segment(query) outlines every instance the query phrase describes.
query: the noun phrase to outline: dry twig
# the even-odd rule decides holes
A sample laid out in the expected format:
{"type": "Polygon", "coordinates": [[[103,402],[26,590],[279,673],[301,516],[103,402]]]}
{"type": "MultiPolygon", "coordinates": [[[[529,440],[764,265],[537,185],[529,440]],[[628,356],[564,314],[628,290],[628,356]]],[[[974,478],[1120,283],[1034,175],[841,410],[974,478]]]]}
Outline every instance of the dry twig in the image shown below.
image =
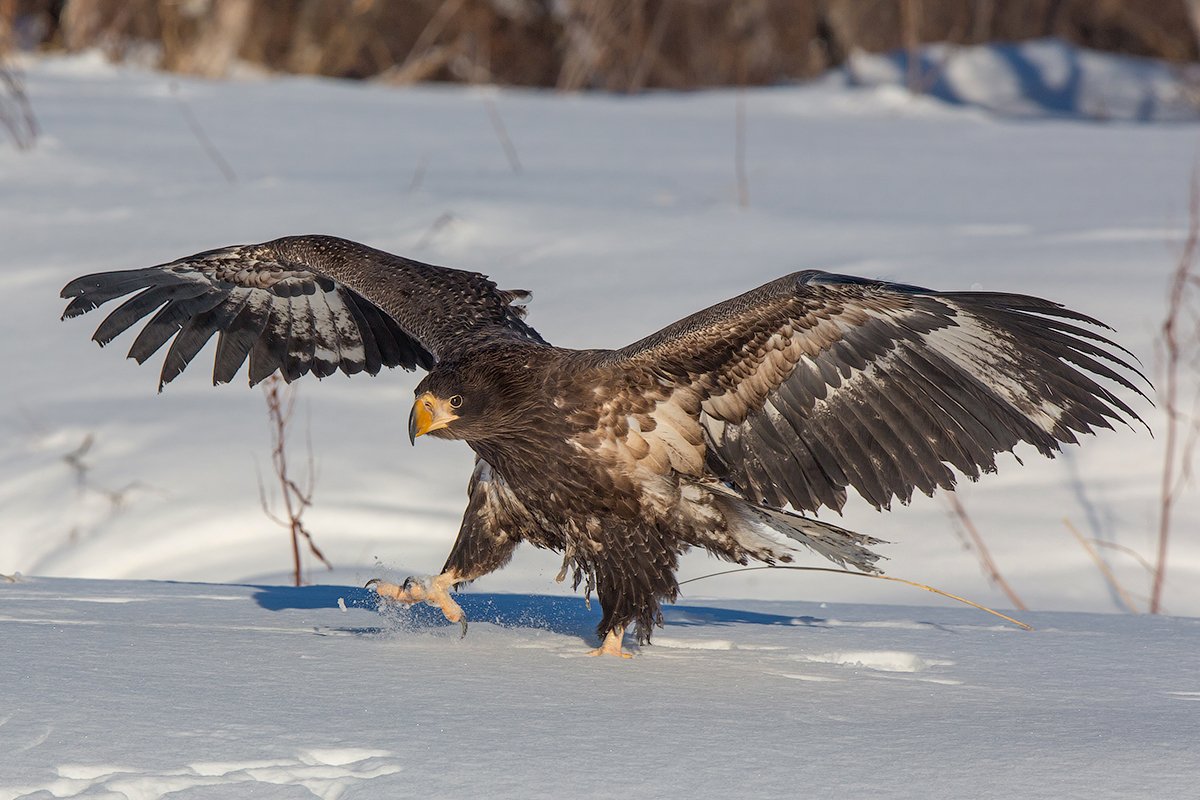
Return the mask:
{"type": "Polygon", "coordinates": [[[749,188],[745,162],[746,150],[746,101],[744,87],[738,91],[735,114],[735,171],[737,184],[738,206],[743,209],[749,207],[749,188]]]}
{"type": "Polygon", "coordinates": [[[292,542],[293,566],[295,586],[300,586],[303,582],[300,541],[304,540],[311,554],[328,568],[333,567],[317,546],[302,520],[304,512],[311,506],[315,480],[315,472],[311,446],[309,441],[307,477],[303,488],[289,475],[289,462],[286,449],[287,431],[294,410],[295,396],[293,391],[280,389],[283,382],[278,375],[272,375],[263,384],[270,425],[273,469],[278,480],[285,515],[277,515],[271,509],[260,477],[259,485],[260,499],[264,513],[275,523],[290,531],[292,542]]]}
{"type": "Polygon", "coordinates": [[[1003,591],[1013,605],[1020,610],[1027,610],[1027,607],[1001,574],[984,541],[955,492],[949,491],[945,495],[957,528],[966,534],[969,547],[974,550],[989,581],[1003,591]]]}
{"type": "Polygon", "coordinates": [[[20,150],[29,150],[33,148],[40,130],[25,88],[23,77],[6,62],[0,53],[0,84],[3,88],[4,96],[0,96],[0,125],[6,128],[16,147],[20,150]]]}
{"type": "Polygon", "coordinates": [[[1152,563],[1141,554],[1132,548],[1122,544],[1093,537],[1087,540],[1097,547],[1108,548],[1126,554],[1132,558],[1145,569],[1148,574],[1152,576],[1154,572],[1154,567],[1152,563]]]}
{"type": "Polygon", "coordinates": [[[1116,577],[1109,566],[1089,540],[1082,535],[1069,519],[1064,518],[1063,522],[1069,531],[1084,549],[1094,562],[1108,584],[1120,598],[1122,603],[1128,611],[1135,614],[1139,613],[1131,596],[1125,589],[1116,577]]]}
{"type": "Polygon", "coordinates": [[[962,597],[925,584],[897,577],[879,574],[859,572],[829,567],[812,567],[776,564],[735,568],[678,582],[680,586],[699,580],[747,571],[766,570],[790,570],[832,573],[901,583],[952,599],[1008,621],[1025,630],[1033,630],[1032,626],[995,610],[962,597]]]}
{"type": "Polygon", "coordinates": [[[484,97],[484,103],[492,125],[505,153],[507,159],[514,173],[519,175],[522,171],[522,166],[515,148],[497,108],[494,100],[490,97],[484,97]]]}
{"type": "Polygon", "coordinates": [[[1170,282],[1166,315],[1160,333],[1162,388],[1160,395],[1166,418],[1165,444],[1160,491],[1158,535],[1149,613],[1160,613],[1167,566],[1172,519],[1177,501],[1190,480],[1200,421],[1195,413],[1188,414],[1182,409],[1183,396],[1190,388],[1193,408],[1200,399],[1200,387],[1185,385],[1188,377],[1195,375],[1196,361],[1200,354],[1200,322],[1196,316],[1197,292],[1200,288],[1200,277],[1196,270],[1197,257],[1200,252],[1200,175],[1194,168],[1190,186],[1188,234],[1170,282]],[[1190,322],[1190,329],[1183,326],[1190,322]]]}
{"type": "Polygon", "coordinates": [[[179,92],[177,82],[171,80],[169,84],[170,92],[175,99],[187,125],[204,151],[217,167],[228,182],[232,184],[237,183],[237,176],[232,167],[205,132],[186,100],[179,92]]]}

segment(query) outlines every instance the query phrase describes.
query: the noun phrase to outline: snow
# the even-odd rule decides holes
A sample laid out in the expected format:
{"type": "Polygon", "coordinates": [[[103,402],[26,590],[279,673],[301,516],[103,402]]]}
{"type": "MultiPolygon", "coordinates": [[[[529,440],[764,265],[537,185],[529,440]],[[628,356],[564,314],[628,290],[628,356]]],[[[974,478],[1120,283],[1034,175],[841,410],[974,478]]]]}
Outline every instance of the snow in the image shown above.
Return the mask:
{"type": "MultiPolygon", "coordinates": [[[[921,48],[914,57],[918,83],[926,94],[948,103],[981,108],[1008,116],[1027,117],[1056,116],[1100,121],[1193,122],[1199,117],[1196,102],[1197,74],[1195,65],[1173,65],[1160,61],[1088,51],[1054,40],[1037,40],[980,47],[960,47],[942,44],[921,48]]],[[[901,87],[909,82],[910,56],[904,50],[886,54],[852,53],[847,66],[831,76],[860,86],[901,87]]]]}
{"type": "MultiPolygon", "coordinates": [[[[268,430],[260,392],[210,386],[211,348],[159,396],[156,369],[121,359],[128,335],[101,352],[88,340],[100,316],[59,323],[61,285],[86,272],[146,266],[214,247],[309,231],[337,234],[422,260],[485,271],[505,287],[533,289],[529,320],[552,342],[572,347],[621,346],[689,313],[796,269],[813,267],[945,288],[1018,291],[1054,298],[1108,322],[1154,378],[1166,282],[1186,237],[1188,186],[1200,129],[1178,101],[1187,87],[1166,67],[1037,43],[1012,51],[957,50],[928,97],[907,94],[894,59],[806,86],[622,97],[456,87],[395,88],[296,77],[211,83],[110,65],[95,55],[28,62],[28,88],[44,132],[30,153],[0,142],[0,573],[30,576],[0,587],[0,797],[351,797],[400,792],[438,796],[905,796],[939,797],[1186,796],[1196,782],[1197,620],[1200,610],[1200,504],[1188,486],[1177,511],[1165,603],[1176,618],[1115,615],[1124,606],[1064,524],[1148,559],[1154,551],[1165,420],[1162,409],[1122,392],[1153,428],[1104,431],[1052,462],[1026,448],[959,495],[1005,576],[1034,612],[1013,612],[1038,630],[1027,634],[984,614],[895,583],[788,571],[733,574],[689,584],[657,640],[629,663],[581,658],[598,616],[555,580],[561,559],[530,548],[462,596],[473,627],[462,642],[430,609],[376,614],[357,585],[436,571],[456,534],[472,459],[458,443],[406,441],[414,373],[302,381],[291,452],[302,473],[306,430],[317,462],[315,501],[305,520],[336,571],[306,570],[321,586],[287,589],[291,543],[259,508],[258,477],[269,469],[268,430]],[[748,207],[739,208],[735,180],[735,113],[745,98],[748,207]],[[996,65],[1019,63],[1063,102],[1050,105],[996,65]],[[235,172],[229,182],[188,125],[189,114],[235,172]],[[512,167],[486,105],[492,102],[521,161],[512,167]]],[[[833,522],[886,540],[887,572],[1007,609],[955,532],[944,500],[921,498],[881,516],[856,499],[833,522]]],[[[1141,608],[1149,576],[1126,550],[1101,550],[1141,608]]],[[[696,553],[684,559],[682,579],[728,566],[696,553]]]]}
{"type": "Polygon", "coordinates": [[[473,626],[464,640],[430,608],[376,613],[361,589],[42,579],[0,585],[0,636],[6,644],[0,675],[7,699],[0,711],[0,800],[49,797],[180,798],[553,797],[856,797],[935,798],[1188,797],[1200,772],[1195,759],[1200,619],[1066,613],[1025,614],[1038,630],[1027,633],[971,609],[686,598],[667,612],[668,626],[632,661],[583,657],[599,615],[577,598],[474,592],[463,598],[473,626]]]}

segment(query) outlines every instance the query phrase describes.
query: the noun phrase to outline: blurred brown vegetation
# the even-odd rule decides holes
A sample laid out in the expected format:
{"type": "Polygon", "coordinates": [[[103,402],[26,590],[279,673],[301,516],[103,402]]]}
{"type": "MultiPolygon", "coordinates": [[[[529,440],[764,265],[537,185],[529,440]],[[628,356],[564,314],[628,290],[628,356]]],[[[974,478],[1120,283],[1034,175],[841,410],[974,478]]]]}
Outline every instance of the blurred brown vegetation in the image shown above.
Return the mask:
{"type": "Polygon", "coordinates": [[[611,0],[116,0],[0,0],[0,40],[9,47],[79,50],[100,46],[114,58],[151,57],[164,69],[213,77],[223,76],[239,61],[283,72],[410,82],[427,80],[630,91],[653,87],[677,89],[718,85],[766,84],[816,75],[843,62],[852,50],[889,51],[936,41],[964,44],[1055,37],[1088,47],[1180,62],[1197,60],[1197,0],[611,0]]]}

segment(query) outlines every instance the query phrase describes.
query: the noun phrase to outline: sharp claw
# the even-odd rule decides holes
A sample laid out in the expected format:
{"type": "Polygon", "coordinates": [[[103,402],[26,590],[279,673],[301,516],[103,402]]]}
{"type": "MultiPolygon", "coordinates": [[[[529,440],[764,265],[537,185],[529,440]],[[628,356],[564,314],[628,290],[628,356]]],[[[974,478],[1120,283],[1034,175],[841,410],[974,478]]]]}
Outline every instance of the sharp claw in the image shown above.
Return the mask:
{"type": "Polygon", "coordinates": [[[381,579],[377,578],[373,578],[365,583],[363,588],[368,589],[377,584],[382,583],[381,579]]]}
{"type": "Polygon", "coordinates": [[[421,584],[423,587],[424,583],[421,580],[412,576],[408,576],[404,581],[402,585],[402,589],[407,592],[412,586],[415,583],[421,584]]]}
{"type": "Polygon", "coordinates": [[[464,639],[467,634],[468,626],[467,618],[466,620],[465,616],[460,620],[461,628],[461,632],[460,639],[464,639]]]}

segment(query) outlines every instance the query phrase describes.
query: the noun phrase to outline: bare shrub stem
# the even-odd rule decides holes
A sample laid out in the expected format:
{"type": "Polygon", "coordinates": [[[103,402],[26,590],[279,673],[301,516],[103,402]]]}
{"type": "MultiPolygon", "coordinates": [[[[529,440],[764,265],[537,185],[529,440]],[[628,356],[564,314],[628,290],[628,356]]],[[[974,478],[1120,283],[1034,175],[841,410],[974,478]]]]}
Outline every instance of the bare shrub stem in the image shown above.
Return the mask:
{"type": "Polygon", "coordinates": [[[1166,315],[1160,333],[1159,341],[1162,355],[1162,389],[1159,396],[1163,404],[1167,424],[1160,491],[1158,536],[1149,611],[1152,615],[1160,612],[1168,561],[1169,543],[1173,513],[1179,496],[1190,478],[1192,457],[1196,446],[1197,420],[1193,414],[1191,420],[1180,406],[1186,375],[1194,372],[1194,360],[1200,352],[1200,327],[1192,317],[1192,330],[1184,330],[1185,316],[1192,314],[1196,290],[1200,285],[1200,276],[1196,272],[1197,253],[1200,248],[1200,177],[1194,169],[1190,185],[1188,233],[1170,282],[1166,315]]]}
{"type": "Polygon", "coordinates": [[[296,586],[302,585],[303,581],[300,543],[302,538],[312,555],[328,568],[333,567],[317,546],[302,520],[304,512],[311,506],[315,480],[315,471],[310,441],[308,448],[307,480],[302,488],[291,476],[286,446],[288,429],[295,406],[295,393],[280,386],[284,383],[278,375],[272,375],[263,384],[270,426],[272,449],[272,465],[279,484],[284,511],[283,516],[273,513],[260,478],[259,486],[260,500],[264,512],[273,522],[290,531],[292,548],[294,581],[296,586]]]}

